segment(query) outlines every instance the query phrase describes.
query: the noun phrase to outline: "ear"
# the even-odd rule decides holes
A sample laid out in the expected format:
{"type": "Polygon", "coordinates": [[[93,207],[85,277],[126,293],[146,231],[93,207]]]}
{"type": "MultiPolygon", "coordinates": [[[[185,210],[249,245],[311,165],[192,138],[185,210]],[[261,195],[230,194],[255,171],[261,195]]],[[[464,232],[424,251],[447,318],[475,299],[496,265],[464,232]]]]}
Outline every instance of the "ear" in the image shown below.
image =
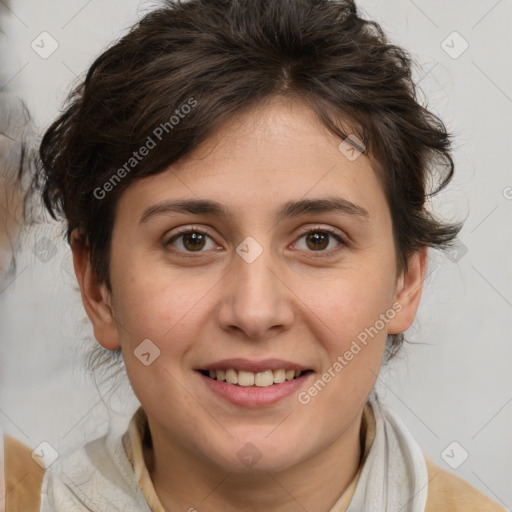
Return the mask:
{"type": "Polygon", "coordinates": [[[81,237],[76,235],[76,229],[71,236],[71,245],[73,256],[73,262],[76,276],[80,287],[83,304],[87,314],[93,326],[95,339],[104,347],[108,349],[113,350],[120,346],[118,332],[111,301],[111,294],[104,283],[99,282],[90,262],[90,251],[87,242],[81,237]]]}
{"type": "Polygon", "coordinates": [[[395,302],[400,304],[401,310],[397,309],[398,314],[388,323],[388,334],[398,334],[407,330],[413,323],[420,302],[423,286],[426,268],[427,258],[427,247],[423,247],[411,255],[408,259],[408,268],[402,272],[398,280],[395,298],[395,302]]]}

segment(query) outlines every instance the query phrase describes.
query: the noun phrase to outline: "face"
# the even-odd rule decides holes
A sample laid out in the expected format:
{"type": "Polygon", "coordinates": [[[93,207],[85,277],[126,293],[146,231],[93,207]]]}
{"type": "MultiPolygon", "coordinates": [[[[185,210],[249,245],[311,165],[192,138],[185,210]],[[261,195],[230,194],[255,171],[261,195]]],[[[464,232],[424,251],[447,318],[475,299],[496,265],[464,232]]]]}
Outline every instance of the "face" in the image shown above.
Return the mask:
{"type": "Polygon", "coordinates": [[[121,345],[130,382],[148,416],[153,434],[198,458],[231,471],[243,470],[244,455],[259,457],[258,469],[284,469],[323,452],[350,430],[358,420],[381,366],[387,334],[403,331],[411,322],[417,306],[419,283],[412,263],[408,275],[397,275],[391,216],[380,184],[366,155],[348,159],[339,148],[340,141],[323,127],[309,107],[298,101],[275,100],[232,118],[187,158],[160,174],[135,182],[123,193],[117,206],[110,261],[112,296],[102,288],[101,299],[111,303],[115,319],[89,311],[98,341],[109,349],[121,345]]]}

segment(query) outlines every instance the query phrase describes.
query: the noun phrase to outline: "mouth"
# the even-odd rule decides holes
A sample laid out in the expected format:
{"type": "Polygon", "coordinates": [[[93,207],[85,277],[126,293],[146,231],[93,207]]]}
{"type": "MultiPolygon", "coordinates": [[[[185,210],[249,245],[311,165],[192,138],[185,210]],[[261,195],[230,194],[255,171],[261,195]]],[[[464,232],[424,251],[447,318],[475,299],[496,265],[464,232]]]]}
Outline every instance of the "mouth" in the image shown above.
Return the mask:
{"type": "Polygon", "coordinates": [[[294,362],[281,359],[252,360],[243,358],[232,358],[218,361],[214,363],[201,365],[196,368],[196,373],[207,387],[208,393],[239,406],[252,408],[270,406],[295,394],[313,378],[314,370],[294,362]]]}
{"type": "Polygon", "coordinates": [[[310,369],[304,370],[299,370],[280,368],[274,370],[270,369],[255,372],[246,370],[231,368],[211,370],[203,369],[197,370],[204,376],[215,381],[222,382],[240,387],[254,387],[263,388],[282,384],[288,381],[296,380],[312,372],[310,369]]]}

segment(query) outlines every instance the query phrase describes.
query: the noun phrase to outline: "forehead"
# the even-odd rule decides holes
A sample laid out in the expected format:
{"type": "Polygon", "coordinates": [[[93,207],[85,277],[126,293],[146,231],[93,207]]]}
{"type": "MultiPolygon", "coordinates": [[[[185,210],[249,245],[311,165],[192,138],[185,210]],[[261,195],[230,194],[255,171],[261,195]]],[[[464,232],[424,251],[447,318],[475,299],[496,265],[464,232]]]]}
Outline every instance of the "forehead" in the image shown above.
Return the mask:
{"type": "Polygon", "coordinates": [[[382,189],[373,169],[371,160],[367,156],[347,154],[344,146],[340,148],[340,140],[325,127],[305,102],[280,99],[264,103],[235,115],[220,125],[212,135],[184,158],[161,173],[134,182],[122,195],[118,206],[119,210],[129,211],[132,216],[143,216],[148,207],[169,199],[205,199],[223,204],[240,218],[249,215],[260,217],[270,212],[274,217],[283,212],[283,203],[322,197],[340,197],[370,213],[380,208],[387,209],[382,189]]]}

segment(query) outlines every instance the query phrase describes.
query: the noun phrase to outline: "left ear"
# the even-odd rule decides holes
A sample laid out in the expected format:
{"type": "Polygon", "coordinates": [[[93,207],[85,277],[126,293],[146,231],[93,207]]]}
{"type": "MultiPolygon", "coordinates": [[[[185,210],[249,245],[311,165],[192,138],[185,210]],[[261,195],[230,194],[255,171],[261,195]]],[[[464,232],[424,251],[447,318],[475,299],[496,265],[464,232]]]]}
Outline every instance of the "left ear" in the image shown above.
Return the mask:
{"type": "Polygon", "coordinates": [[[73,231],[72,243],[73,261],[76,275],[81,292],[83,305],[92,324],[95,338],[102,347],[112,350],[119,348],[120,344],[116,321],[113,313],[111,295],[104,282],[100,282],[92,266],[89,247],[87,242],[75,234],[78,230],[73,231]]]}
{"type": "Polygon", "coordinates": [[[408,257],[408,268],[402,272],[398,280],[395,297],[395,303],[400,303],[401,309],[397,309],[398,314],[388,323],[388,334],[398,334],[407,330],[413,323],[420,302],[423,286],[426,269],[427,257],[427,247],[422,247],[408,257]]]}

